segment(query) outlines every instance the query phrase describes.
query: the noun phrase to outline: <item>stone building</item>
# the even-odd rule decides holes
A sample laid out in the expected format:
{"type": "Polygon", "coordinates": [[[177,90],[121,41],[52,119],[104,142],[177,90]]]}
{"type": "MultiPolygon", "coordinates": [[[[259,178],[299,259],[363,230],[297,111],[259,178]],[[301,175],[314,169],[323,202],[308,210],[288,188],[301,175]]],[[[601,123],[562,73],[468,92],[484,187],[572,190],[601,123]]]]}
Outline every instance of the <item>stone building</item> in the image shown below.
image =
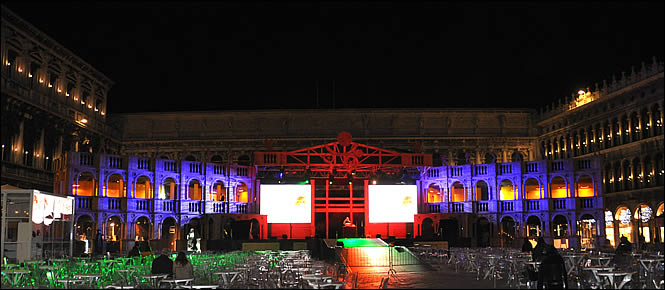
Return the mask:
{"type": "Polygon", "coordinates": [[[107,93],[114,82],[3,6],[2,13],[2,183],[76,196],[77,236],[91,237],[100,228],[109,240],[117,243],[118,249],[127,249],[136,240],[160,240],[163,246],[181,247],[177,244],[192,227],[210,249],[215,239],[281,236],[300,238],[316,235],[333,237],[339,229],[334,225],[345,212],[362,223],[361,236],[417,236],[427,239],[443,238],[462,245],[514,246],[526,237],[543,236],[560,247],[591,247],[600,245],[606,237],[613,243],[623,234],[636,242],[640,233],[648,240],[663,236],[663,63],[656,60],[614,81],[581,92],[539,112],[532,109],[378,109],[226,111],[106,114],[107,93]],[[267,224],[260,212],[261,184],[275,183],[275,174],[312,185],[312,220],[308,226],[267,224]],[[372,224],[367,221],[367,189],[370,183],[398,184],[405,181],[417,187],[417,212],[412,223],[372,224]],[[310,155],[334,157],[325,164],[309,160],[301,164],[292,161],[305,151],[310,155]],[[349,148],[355,148],[357,163],[338,163],[336,158],[346,158],[349,148]],[[364,157],[378,153],[398,160],[391,164],[364,157]],[[231,225],[248,221],[250,233],[231,225]],[[349,195],[332,198],[331,193],[348,191],[349,195]],[[318,152],[326,148],[337,153],[318,152]],[[348,131],[348,139],[338,138],[348,131]]]}

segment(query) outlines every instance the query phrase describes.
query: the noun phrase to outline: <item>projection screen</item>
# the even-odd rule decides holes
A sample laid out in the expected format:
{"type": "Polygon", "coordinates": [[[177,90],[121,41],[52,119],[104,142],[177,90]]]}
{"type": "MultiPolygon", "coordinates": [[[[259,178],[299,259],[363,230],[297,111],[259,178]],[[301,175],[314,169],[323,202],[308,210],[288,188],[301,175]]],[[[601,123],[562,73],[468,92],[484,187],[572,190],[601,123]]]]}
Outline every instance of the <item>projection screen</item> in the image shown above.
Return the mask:
{"type": "Polygon", "coordinates": [[[260,194],[261,198],[260,203],[260,214],[267,215],[267,223],[311,223],[311,185],[276,184],[261,184],[260,194]]]}
{"type": "Polygon", "coordinates": [[[417,214],[417,189],[416,185],[368,185],[369,219],[369,223],[376,223],[409,222],[414,222],[414,215],[417,214]]]}

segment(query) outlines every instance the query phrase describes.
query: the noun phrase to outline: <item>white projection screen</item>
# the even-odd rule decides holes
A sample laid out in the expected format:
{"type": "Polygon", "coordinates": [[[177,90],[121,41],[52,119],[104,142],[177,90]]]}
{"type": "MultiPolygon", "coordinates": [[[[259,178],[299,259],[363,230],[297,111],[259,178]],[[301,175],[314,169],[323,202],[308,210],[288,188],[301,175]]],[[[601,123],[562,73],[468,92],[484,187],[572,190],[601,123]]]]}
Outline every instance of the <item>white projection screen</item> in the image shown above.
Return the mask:
{"type": "Polygon", "coordinates": [[[369,219],[369,223],[376,223],[409,222],[414,222],[414,215],[417,214],[417,189],[416,185],[368,185],[369,219]]]}
{"type": "Polygon", "coordinates": [[[261,184],[260,193],[260,214],[267,215],[267,223],[311,223],[311,185],[276,184],[261,184]]]}

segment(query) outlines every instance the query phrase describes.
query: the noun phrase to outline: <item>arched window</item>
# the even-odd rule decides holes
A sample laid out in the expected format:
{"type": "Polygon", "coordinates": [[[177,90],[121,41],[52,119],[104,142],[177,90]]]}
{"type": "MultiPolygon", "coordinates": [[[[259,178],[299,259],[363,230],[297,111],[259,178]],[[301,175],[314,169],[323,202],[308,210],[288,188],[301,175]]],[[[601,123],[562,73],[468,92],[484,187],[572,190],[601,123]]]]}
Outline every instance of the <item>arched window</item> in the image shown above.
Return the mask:
{"type": "Polygon", "coordinates": [[[213,156],[212,156],[210,161],[213,163],[219,163],[219,164],[223,163],[223,158],[219,155],[215,155],[213,156]]]}
{"type": "Polygon", "coordinates": [[[212,195],[211,200],[218,201],[226,201],[226,193],[225,191],[226,189],[223,182],[219,181],[216,181],[213,185],[212,187],[211,194],[212,195]]]}
{"type": "Polygon", "coordinates": [[[480,200],[482,201],[489,200],[489,191],[487,183],[481,180],[476,183],[476,189],[475,191],[476,195],[475,196],[475,200],[480,200]]]}
{"type": "Polygon", "coordinates": [[[660,242],[662,243],[665,239],[665,227],[663,221],[664,203],[662,203],[658,206],[656,214],[657,220],[656,227],[657,231],[660,236],[660,242]]]}
{"type": "Polygon", "coordinates": [[[578,224],[578,234],[581,238],[581,246],[584,248],[594,248],[595,241],[597,236],[596,229],[596,219],[592,215],[588,214],[582,215],[578,224]]]}
{"type": "Polygon", "coordinates": [[[190,181],[188,188],[188,196],[190,200],[201,200],[202,198],[201,185],[199,181],[195,179],[194,179],[190,181]]]}
{"type": "Polygon", "coordinates": [[[624,190],[631,190],[632,188],[632,179],[630,162],[628,160],[624,160],[622,166],[624,171],[623,172],[623,176],[621,180],[624,188],[624,190]]]}
{"type": "Polygon", "coordinates": [[[146,217],[141,217],[137,219],[135,226],[135,241],[149,241],[151,238],[151,231],[150,229],[151,225],[150,220],[146,217]]]}
{"type": "Polygon", "coordinates": [[[564,216],[560,215],[556,215],[552,221],[552,228],[554,236],[554,238],[560,238],[567,237],[568,235],[568,225],[567,220],[564,216]]]}
{"type": "Polygon", "coordinates": [[[609,210],[605,209],[604,216],[605,221],[606,237],[610,242],[613,248],[615,245],[615,234],[614,221],[614,217],[613,213],[609,210]]]}
{"type": "Polygon", "coordinates": [[[633,242],[632,232],[631,219],[631,212],[629,208],[625,206],[622,206],[617,209],[614,219],[618,221],[619,225],[619,237],[626,236],[630,242],[633,242]]]}
{"type": "Polygon", "coordinates": [[[159,197],[159,199],[177,199],[176,183],[174,179],[172,178],[166,178],[162,184],[160,188],[159,197]]]}
{"type": "Polygon", "coordinates": [[[235,201],[240,202],[247,203],[248,201],[248,190],[247,185],[243,182],[241,182],[236,188],[236,192],[235,201]]]}
{"type": "Polygon", "coordinates": [[[652,166],[652,161],[650,157],[651,156],[646,156],[644,160],[644,171],[642,180],[644,187],[648,187],[653,186],[654,182],[654,174],[652,166]]]}
{"type": "Polygon", "coordinates": [[[85,241],[84,244],[85,248],[83,253],[90,254],[92,251],[93,243],[95,236],[95,230],[96,226],[91,216],[87,215],[83,215],[79,217],[79,218],[76,224],[76,239],[81,241],[85,241]]]}
{"type": "Polygon", "coordinates": [[[531,238],[534,239],[537,237],[542,236],[541,231],[541,223],[539,218],[535,216],[531,216],[527,219],[526,224],[526,235],[531,238]]]}
{"type": "Polygon", "coordinates": [[[189,161],[195,162],[196,160],[196,159],[193,155],[189,154],[191,155],[187,155],[184,160],[189,161]]]}
{"type": "Polygon", "coordinates": [[[553,198],[565,198],[567,197],[566,186],[565,180],[561,177],[558,176],[553,178],[550,184],[550,197],[553,198]]]}
{"type": "Polygon", "coordinates": [[[463,184],[459,182],[455,182],[451,187],[451,192],[450,197],[451,195],[451,201],[456,202],[461,202],[465,201],[465,196],[464,192],[465,192],[463,184]]]}
{"type": "Polygon", "coordinates": [[[124,186],[124,180],[122,176],[118,174],[114,174],[109,177],[107,184],[107,197],[125,197],[124,186]]]}
{"type": "Polygon", "coordinates": [[[634,212],[633,218],[638,221],[637,224],[641,224],[642,228],[638,228],[637,236],[643,235],[646,243],[650,243],[652,235],[651,235],[649,226],[648,224],[653,216],[652,210],[649,206],[645,204],[641,204],[634,212]]]}
{"type": "Polygon", "coordinates": [[[106,229],[106,240],[109,241],[119,241],[123,239],[122,235],[123,231],[122,226],[123,228],[122,220],[117,216],[112,216],[107,220],[106,229]]]}
{"type": "Polygon", "coordinates": [[[525,183],[524,192],[524,196],[528,199],[541,199],[540,186],[538,182],[535,178],[528,178],[525,183]]]}
{"type": "Polygon", "coordinates": [[[500,187],[500,200],[515,200],[515,194],[513,184],[510,180],[505,179],[501,182],[500,187]]]}
{"type": "Polygon", "coordinates": [[[250,157],[247,155],[240,155],[238,159],[238,165],[242,165],[246,166],[250,165],[250,157]]]}
{"type": "Polygon", "coordinates": [[[96,191],[97,193],[94,175],[88,172],[85,172],[80,175],[78,179],[78,183],[73,185],[73,195],[84,196],[96,196],[96,191]]]}
{"type": "Polygon", "coordinates": [[[142,176],[138,178],[135,186],[136,188],[135,194],[135,198],[139,198],[148,199],[152,198],[151,193],[150,179],[146,176],[142,176]]]}
{"type": "Polygon", "coordinates": [[[428,189],[428,194],[427,192],[428,199],[428,203],[438,203],[442,201],[441,195],[440,188],[437,184],[431,184],[428,189]]]}
{"type": "Polygon", "coordinates": [[[587,175],[586,175],[579,177],[577,184],[577,197],[593,197],[594,195],[594,191],[593,182],[591,177],[587,175]]]}

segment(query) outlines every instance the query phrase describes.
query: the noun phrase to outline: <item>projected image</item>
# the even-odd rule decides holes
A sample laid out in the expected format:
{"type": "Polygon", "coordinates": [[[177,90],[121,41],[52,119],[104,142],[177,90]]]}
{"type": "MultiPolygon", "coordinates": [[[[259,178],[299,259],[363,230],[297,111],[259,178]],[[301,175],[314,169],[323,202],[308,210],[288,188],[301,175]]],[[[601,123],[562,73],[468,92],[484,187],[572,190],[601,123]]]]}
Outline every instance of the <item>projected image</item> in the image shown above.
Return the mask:
{"type": "Polygon", "coordinates": [[[369,213],[369,222],[374,223],[399,222],[414,222],[414,214],[417,214],[417,201],[416,197],[417,189],[416,185],[368,185],[369,213]]]}
{"type": "Polygon", "coordinates": [[[311,223],[311,185],[296,185],[286,184],[270,185],[262,184],[260,194],[261,198],[260,205],[260,214],[267,215],[267,223],[311,223]]]}

